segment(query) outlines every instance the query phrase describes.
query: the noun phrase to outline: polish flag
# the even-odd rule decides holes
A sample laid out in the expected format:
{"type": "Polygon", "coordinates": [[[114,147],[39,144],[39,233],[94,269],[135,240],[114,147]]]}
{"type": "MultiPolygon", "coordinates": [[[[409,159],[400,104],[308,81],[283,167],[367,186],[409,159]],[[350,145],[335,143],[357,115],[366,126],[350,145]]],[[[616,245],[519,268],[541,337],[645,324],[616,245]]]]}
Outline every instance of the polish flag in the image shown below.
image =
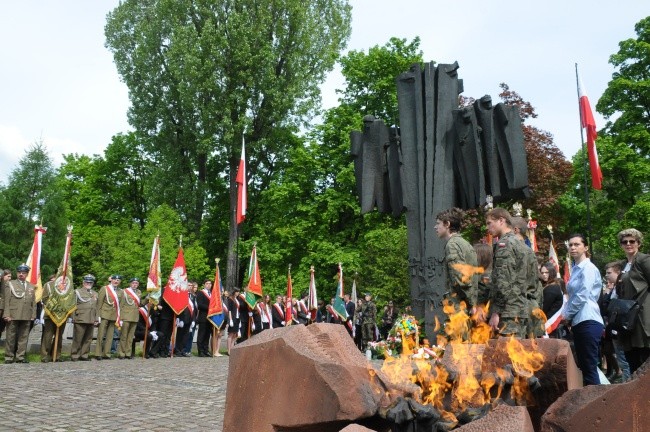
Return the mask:
{"type": "Polygon", "coordinates": [[[245,144],[242,136],[242,151],[236,179],[238,193],[237,200],[236,223],[238,225],[245,220],[247,205],[247,187],[245,163],[245,144]]]}
{"type": "Polygon", "coordinates": [[[47,228],[40,225],[34,227],[35,234],[32,248],[26,261],[26,263],[30,268],[28,275],[26,280],[36,286],[35,295],[35,301],[38,302],[41,300],[43,292],[43,288],[41,280],[41,269],[40,262],[42,247],[42,236],[47,230],[47,228]]]}
{"type": "Polygon", "coordinates": [[[590,105],[589,100],[584,89],[582,82],[578,75],[578,86],[579,102],[581,122],[581,127],[586,129],[588,154],[592,180],[592,187],[598,190],[602,190],[602,174],[598,159],[595,141],[597,137],[596,125],[590,105]]]}

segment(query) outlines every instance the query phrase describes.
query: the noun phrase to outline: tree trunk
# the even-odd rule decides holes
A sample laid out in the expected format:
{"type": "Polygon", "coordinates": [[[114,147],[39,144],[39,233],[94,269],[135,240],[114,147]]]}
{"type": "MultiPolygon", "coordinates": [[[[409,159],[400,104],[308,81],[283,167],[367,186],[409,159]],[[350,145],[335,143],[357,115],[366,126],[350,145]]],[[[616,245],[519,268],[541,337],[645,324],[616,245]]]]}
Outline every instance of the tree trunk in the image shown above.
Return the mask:
{"type": "Polygon", "coordinates": [[[230,291],[234,287],[239,287],[239,260],[237,247],[238,245],[239,229],[236,220],[237,198],[237,188],[236,179],[238,164],[231,159],[230,164],[230,192],[229,196],[230,210],[229,238],[228,243],[228,255],[227,266],[226,289],[230,291]]]}

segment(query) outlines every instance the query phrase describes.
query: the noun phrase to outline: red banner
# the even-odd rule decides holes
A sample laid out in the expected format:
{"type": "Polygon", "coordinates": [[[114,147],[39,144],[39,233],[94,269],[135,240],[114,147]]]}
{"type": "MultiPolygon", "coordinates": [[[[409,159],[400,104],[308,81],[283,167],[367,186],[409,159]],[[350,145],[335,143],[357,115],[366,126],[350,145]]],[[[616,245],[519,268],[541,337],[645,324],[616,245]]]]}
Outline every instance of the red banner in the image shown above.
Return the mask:
{"type": "Polygon", "coordinates": [[[188,285],[186,267],[182,247],[180,247],[178,255],[162,295],[164,301],[169,305],[176,315],[178,315],[189,305],[188,285]]]}

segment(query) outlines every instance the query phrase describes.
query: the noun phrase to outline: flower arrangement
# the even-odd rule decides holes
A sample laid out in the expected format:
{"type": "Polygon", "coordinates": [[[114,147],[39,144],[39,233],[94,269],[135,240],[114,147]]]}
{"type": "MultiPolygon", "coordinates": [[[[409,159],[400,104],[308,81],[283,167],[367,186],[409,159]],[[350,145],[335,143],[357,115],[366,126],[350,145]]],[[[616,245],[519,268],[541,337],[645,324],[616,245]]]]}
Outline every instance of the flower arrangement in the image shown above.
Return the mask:
{"type": "Polygon", "coordinates": [[[424,334],[420,332],[420,326],[418,321],[413,315],[404,315],[398,319],[389,333],[385,343],[384,355],[389,355],[408,354],[414,359],[437,360],[441,359],[444,352],[444,347],[435,346],[430,346],[426,338],[420,339],[424,334]]]}
{"type": "Polygon", "coordinates": [[[382,359],[386,358],[386,355],[392,355],[385,341],[379,341],[375,342],[373,341],[369,341],[367,347],[371,353],[373,359],[382,359]]]}

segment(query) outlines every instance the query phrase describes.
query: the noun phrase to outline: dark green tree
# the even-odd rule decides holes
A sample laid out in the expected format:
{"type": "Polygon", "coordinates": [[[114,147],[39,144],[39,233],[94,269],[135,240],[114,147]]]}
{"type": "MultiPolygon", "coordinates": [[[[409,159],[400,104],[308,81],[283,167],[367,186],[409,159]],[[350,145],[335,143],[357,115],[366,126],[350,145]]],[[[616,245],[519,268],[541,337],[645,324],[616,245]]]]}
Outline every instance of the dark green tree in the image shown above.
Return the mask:
{"type": "Polygon", "coordinates": [[[42,223],[48,230],[43,239],[43,248],[41,256],[41,270],[43,275],[48,275],[56,270],[62,257],[67,223],[60,189],[56,183],[56,171],[44,142],[36,142],[28,148],[16,167],[10,174],[7,186],[0,190],[2,206],[0,206],[0,261],[13,268],[26,260],[32,246],[34,235],[34,226],[42,223]]]}
{"type": "Polygon", "coordinates": [[[346,0],[322,0],[311,2],[295,0],[270,1],[232,0],[209,1],[205,0],[147,1],[125,0],[109,14],[105,30],[107,47],[112,51],[118,71],[130,91],[129,121],[144,138],[145,150],[158,168],[153,174],[157,188],[153,193],[179,211],[191,233],[200,234],[208,197],[228,197],[229,236],[227,286],[237,283],[236,244],[239,233],[233,219],[236,202],[235,176],[243,137],[246,141],[251,189],[263,188],[275,170],[277,161],[286,160],[286,132],[297,129],[316,109],[319,92],[318,86],[333,66],[350,33],[350,7],[346,0]],[[226,191],[213,189],[226,185],[226,191]]]}
{"type": "Polygon", "coordinates": [[[258,241],[258,254],[260,261],[267,263],[263,275],[271,293],[283,292],[286,288],[287,265],[291,262],[295,292],[307,290],[311,264],[315,267],[319,297],[327,299],[335,293],[337,262],[343,263],[346,285],[345,292],[350,292],[355,271],[359,274],[359,290],[366,289],[380,295],[382,302],[392,297],[398,300],[408,297],[406,240],[404,222],[376,213],[361,216],[356,189],[349,137],[350,131],[360,129],[364,114],[373,114],[391,124],[395,121],[397,110],[395,78],[414,63],[422,61],[418,37],[411,42],[393,37],[386,45],[372,47],[366,52],[353,50],[340,60],[346,84],[340,92],[340,105],[325,112],[323,123],[307,136],[304,143],[296,142],[289,154],[290,163],[277,172],[268,188],[261,191],[256,217],[259,222],[251,231],[250,239],[258,241]],[[377,266],[386,266],[375,273],[377,266]]]}

